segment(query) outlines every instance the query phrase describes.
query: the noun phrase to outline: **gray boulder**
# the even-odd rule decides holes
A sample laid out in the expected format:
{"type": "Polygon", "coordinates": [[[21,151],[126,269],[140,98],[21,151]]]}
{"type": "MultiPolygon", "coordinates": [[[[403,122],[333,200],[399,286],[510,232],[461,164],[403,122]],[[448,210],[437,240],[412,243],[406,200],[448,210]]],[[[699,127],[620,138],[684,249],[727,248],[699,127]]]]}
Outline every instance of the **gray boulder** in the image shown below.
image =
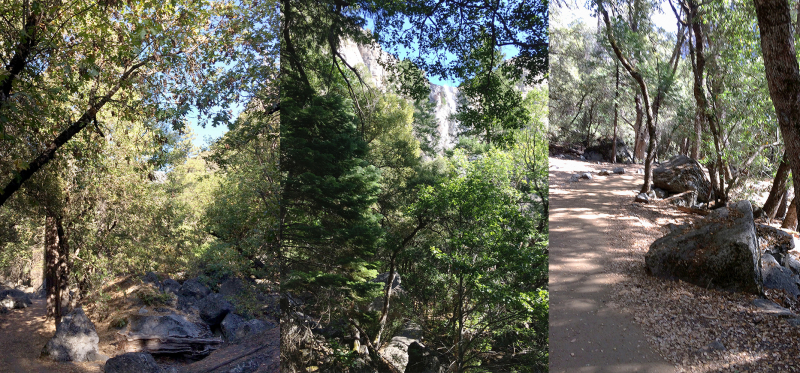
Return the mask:
{"type": "Polygon", "coordinates": [[[228,313],[232,312],[234,308],[232,304],[225,299],[222,294],[217,293],[209,295],[201,300],[198,305],[201,319],[212,326],[219,325],[228,313]]]}
{"type": "Polygon", "coordinates": [[[144,352],[130,352],[109,359],[106,362],[104,369],[104,373],[161,373],[162,371],[157,364],[151,354],[144,352]]]}
{"type": "Polygon", "coordinates": [[[572,174],[569,180],[571,182],[578,182],[580,179],[580,175],[578,174],[572,174]]]}
{"type": "Polygon", "coordinates": [[[17,309],[26,308],[32,304],[30,297],[22,291],[17,289],[8,289],[0,291],[0,304],[10,309],[17,309]]]}
{"type": "Polygon", "coordinates": [[[584,173],[580,174],[580,179],[593,180],[593,177],[591,173],[585,172],[587,173],[584,173]]]}
{"type": "Polygon", "coordinates": [[[644,203],[648,203],[650,199],[648,195],[645,193],[639,193],[635,198],[634,202],[644,203]]]}
{"type": "Polygon", "coordinates": [[[142,277],[142,281],[145,283],[149,283],[158,286],[159,282],[159,278],[158,277],[154,272],[149,271],[142,277]]]}
{"type": "Polygon", "coordinates": [[[417,324],[411,323],[407,323],[399,335],[394,336],[384,348],[378,352],[395,367],[402,372],[409,363],[409,354],[408,349],[411,344],[415,342],[419,343],[422,333],[421,329],[417,324]]]}
{"type": "Polygon", "coordinates": [[[165,293],[172,293],[176,295],[178,295],[180,291],[181,285],[181,284],[174,280],[167,278],[169,279],[165,279],[162,283],[162,288],[165,293]]]}
{"type": "Polygon", "coordinates": [[[235,342],[236,336],[236,332],[240,327],[246,320],[241,316],[237,314],[233,313],[228,313],[220,324],[221,331],[226,340],[230,342],[235,342]]]}
{"type": "Polygon", "coordinates": [[[671,193],[680,193],[691,190],[696,190],[698,201],[703,202],[708,202],[709,191],[711,190],[711,185],[702,167],[696,160],[682,155],[679,155],[655,168],[652,172],[653,182],[655,186],[671,193]]]}
{"type": "Polygon", "coordinates": [[[601,170],[598,174],[601,176],[607,176],[611,174],[612,173],[608,170],[605,169],[601,170]]]}
{"type": "MultiPolygon", "coordinates": [[[[586,148],[584,155],[587,161],[604,161],[611,162],[613,153],[613,139],[601,139],[597,145],[586,148]]],[[[617,138],[617,142],[616,153],[617,151],[616,161],[619,162],[628,163],[632,162],[632,155],[624,142],[621,138],[617,138]]]]}
{"type": "Polygon", "coordinates": [[[613,169],[613,173],[616,174],[623,174],[625,173],[625,169],[622,167],[617,167],[613,169]]]}
{"type": "Polygon", "coordinates": [[[699,286],[706,287],[712,286],[717,288],[762,294],[762,276],[759,264],[761,257],[750,202],[745,200],[733,204],[729,207],[717,209],[693,226],[681,226],[654,242],[645,256],[646,271],[653,276],[674,279],[680,279],[699,286]]]}
{"type": "Polygon", "coordinates": [[[206,286],[195,279],[191,279],[184,282],[179,291],[178,295],[182,297],[191,298],[197,300],[201,299],[205,297],[211,293],[211,290],[206,286]]]}
{"type": "Polygon", "coordinates": [[[180,354],[189,356],[194,358],[208,355],[212,351],[218,348],[222,343],[221,339],[213,337],[207,326],[190,322],[180,315],[173,314],[164,316],[129,315],[128,324],[125,330],[119,333],[126,339],[119,345],[125,352],[148,352],[154,354],[180,354]]]}
{"type": "Polygon", "coordinates": [[[765,252],[762,256],[761,264],[761,268],[763,279],[763,285],[765,289],[773,289],[784,290],[796,299],[800,294],[800,289],[798,286],[798,282],[800,282],[800,278],[790,270],[780,265],[773,255],[765,252]]]}
{"type": "Polygon", "coordinates": [[[47,342],[42,351],[41,355],[50,359],[61,362],[70,361],[80,362],[85,361],[93,361],[99,359],[98,348],[98,343],[99,339],[95,329],[94,324],[90,321],[81,308],[77,308],[68,314],[62,317],[61,323],[57,327],[54,337],[47,342]]]}

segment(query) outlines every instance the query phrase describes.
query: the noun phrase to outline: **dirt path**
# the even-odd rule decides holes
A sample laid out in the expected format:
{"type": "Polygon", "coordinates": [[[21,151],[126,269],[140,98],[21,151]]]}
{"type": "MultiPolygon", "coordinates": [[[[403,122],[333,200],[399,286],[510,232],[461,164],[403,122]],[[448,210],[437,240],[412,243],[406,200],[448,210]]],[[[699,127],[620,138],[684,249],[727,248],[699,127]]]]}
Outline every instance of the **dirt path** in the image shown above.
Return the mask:
{"type": "Polygon", "coordinates": [[[0,370],[7,372],[21,373],[30,372],[54,372],[75,373],[102,372],[101,363],[94,362],[76,363],[56,363],[39,359],[40,354],[43,347],[56,331],[53,321],[45,319],[45,299],[33,299],[33,306],[23,309],[15,309],[6,314],[0,316],[0,370]]]}
{"type": "Polygon", "coordinates": [[[593,173],[594,179],[571,183],[567,181],[573,173],[600,170],[601,166],[587,163],[550,158],[550,218],[549,260],[550,290],[550,370],[555,373],[566,372],[675,372],[675,367],[665,361],[647,342],[641,329],[630,317],[606,304],[610,298],[611,285],[620,278],[607,272],[607,264],[615,260],[615,251],[606,233],[608,221],[618,208],[610,199],[624,194],[634,198],[633,192],[641,182],[641,175],[634,173],[639,166],[627,166],[626,174],[603,177],[593,173]]]}

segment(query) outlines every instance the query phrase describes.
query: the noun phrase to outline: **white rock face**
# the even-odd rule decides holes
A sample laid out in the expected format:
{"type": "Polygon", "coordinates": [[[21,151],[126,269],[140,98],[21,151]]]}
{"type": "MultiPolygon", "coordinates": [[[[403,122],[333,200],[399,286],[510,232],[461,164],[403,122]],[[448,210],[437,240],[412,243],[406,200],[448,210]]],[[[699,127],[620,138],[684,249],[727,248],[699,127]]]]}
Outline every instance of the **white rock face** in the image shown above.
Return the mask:
{"type": "MultiPolygon", "coordinates": [[[[379,45],[366,46],[357,44],[350,40],[346,40],[341,43],[340,54],[349,65],[358,69],[359,64],[364,66],[371,76],[372,81],[378,89],[385,91],[387,87],[388,75],[389,73],[379,62],[388,62],[395,63],[397,59],[381,49],[379,45]]],[[[440,136],[439,142],[436,147],[441,150],[451,149],[456,145],[459,128],[455,121],[450,120],[450,116],[456,112],[458,93],[457,87],[435,85],[430,83],[431,90],[429,98],[435,104],[434,115],[438,121],[438,132],[440,136]]]]}

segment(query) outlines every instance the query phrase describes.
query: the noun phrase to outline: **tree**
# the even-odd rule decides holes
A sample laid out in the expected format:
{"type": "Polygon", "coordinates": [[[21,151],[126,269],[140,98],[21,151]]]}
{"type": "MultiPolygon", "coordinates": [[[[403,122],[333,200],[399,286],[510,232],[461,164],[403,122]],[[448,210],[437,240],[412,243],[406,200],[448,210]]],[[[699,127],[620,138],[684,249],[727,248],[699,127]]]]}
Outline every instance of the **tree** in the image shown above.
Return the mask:
{"type": "Polygon", "coordinates": [[[680,54],[680,48],[683,43],[683,28],[679,29],[675,47],[667,65],[669,69],[664,79],[659,79],[659,84],[652,102],[650,102],[650,94],[646,83],[642,74],[629,60],[623,53],[614,34],[612,25],[607,11],[602,2],[598,1],[597,6],[598,11],[602,14],[603,20],[606,26],[606,34],[613,50],[617,58],[632,78],[638,84],[640,92],[644,101],[644,106],[645,119],[649,134],[650,140],[648,147],[647,157],[645,159],[644,182],[640,193],[648,193],[650,190],[651,166],[655,156],[656,123],[658,111],[667,91],[672,85],[680,54]]]}
{"type": "MultiPolygon", "coordinates": [[[[786,150],[786,155],[793,175],[800,175],[800,133],[798,129],[800,125],[800,108],[797,101],[800,94],[800,69],[798,65],[794,43],[789,4],[784,0],[754,0],[761,39],[761,47],[769,90],[774,106],[786,150]]],[[[800,183],[794,183],[795,196],[800,195],[800,183]]],[[[800,205],[796,204],[796,212],[800,205]]]]}

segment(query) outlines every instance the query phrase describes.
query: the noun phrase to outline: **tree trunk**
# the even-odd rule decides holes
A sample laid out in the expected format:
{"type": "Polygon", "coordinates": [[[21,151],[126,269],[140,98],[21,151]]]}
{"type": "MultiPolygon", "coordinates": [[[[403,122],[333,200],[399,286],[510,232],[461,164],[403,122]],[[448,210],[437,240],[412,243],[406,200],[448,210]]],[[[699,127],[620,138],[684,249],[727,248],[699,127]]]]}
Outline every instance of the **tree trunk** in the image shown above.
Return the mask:
{"type": "MultiPolygon", "coordinates": [[[[754,0],[758,20],[762,52],[770,95],[776,112],[786,150],[788,160],[793,175],[800,175],[800,109],[800,70],[796,56],[789,5],[787,0],[754,0]]],[[[795,197],[800,195],[800,182],[794,182],[795,197]]],[[[795,206],[795,215],[800,206],[795,206]]]]}
{"type": "Polygon", "coordinates": [[[787,190],[782,193],[782,196],[774,218],[777,219],[784,219],[786,215],[787,211],[787,207],[789,195],[789,191],[787,190]]]}
{"type": "Polygon", "coordinates": [[[46,313],[47,317],[56,319],[57,324],[60,320],[60,305],[58,273],[59,257],[59,250],[58,235],[55,216],[48,211],[45,221],[45,280],[47,303],[46,313]]]}
{"type": "Polygon", "coordinates": [[[641,94],[637,92],[634,98],[636,115],[635,126],[635,130],[636,136],[634,146],[634,158],[644,161],[644,154],[645,146],[648,141],[647,131],[643,125],[644,112],[642,107],[641,94]]]}
{"type": "Polygon", "coordinates": [[[777,208],[783,196],[786,192],[786,186],[790,169],[785,152],[784,154],[778,168],[768,197],[763,207],[764,212],[768,219],[774,219],[777,211],[777,208]]]}
{"type": "Polygon", "coordinates": [[[615,75],[615,89],[614,112],[614,117],[612,147],[612,163],[616,163],[617,147],[617,137],[618,115],[619,86],[619,63],[617,60],[616,64],[615,75]]]}
{"type": "Polygon", "coordinates": [[[786,216],[784,219],[781,227],[786,229],[797,230],[797,223],[798,213],[796,203],[797,199],[795,196],[792,201],[787,211],[786,216]]]}

